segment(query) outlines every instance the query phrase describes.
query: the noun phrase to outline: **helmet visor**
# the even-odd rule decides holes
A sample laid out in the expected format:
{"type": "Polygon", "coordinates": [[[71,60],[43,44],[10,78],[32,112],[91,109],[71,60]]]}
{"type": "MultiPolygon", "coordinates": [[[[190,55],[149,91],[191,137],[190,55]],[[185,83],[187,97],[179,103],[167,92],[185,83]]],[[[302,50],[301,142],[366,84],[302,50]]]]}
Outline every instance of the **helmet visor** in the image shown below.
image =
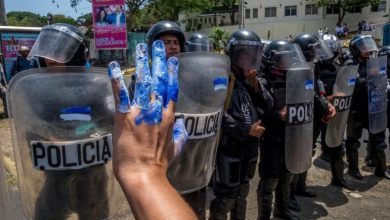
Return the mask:
{"type": "Polygon", "coordinates": [[[355,42],[351,42],[355,44],[357,49],[362,53],[375,51],[379,51],[378,50],[377,46],[374,40],[371,36],[372,35],[366,35],[362,37],[364,38],[357,39],[355,42]]]}
{"type": "Polygon", "coordinates": [[[315,55],[316,59],[319,60],[324,60],[329,59],[333,57],[333,54],[329,48],[328,50],[328,48],[322,40],[321,40],[316,43],[311,45],[309,45],[313,48],[315,55]]]}
{"type": "Polygon", "coordinates": [[[190,52],[213,52],[213,43],[209,41],[211,40],[205,39],[197,39],[195,40],[187,41],[187,51],[190,52]]]}
{"type": "Polygon", "coordinates": [[[43,28],[32,48],[29,54],[29,60],[33,57],[40,57],[45,58],[61,63],[66,63],[70,61],[75,54],[80,45],[83,41],[83,37],[72,31],[68,27],[50,25],[43,28]]]}
{"type": "Polygon", "coordinates": [[[277,50],[272,50],[270,54],[270,58],[271,58],[273,65],[274,68],[280,70],[290,70],[297,66],[297,65],[302,66],[302,64],[306,63],[305,57],[304,57],[300,48],[299,45],[295,44],[287,44],[277,50]]]}
{"type": "Polygon", "coordinates": [[[235,48],[232,51],[232,55],[231,62],[238,67],[244,69],[254,69],[259,70],[262,57],[262,46],[258,45],[259,46],[238,45],[233,47],[235,48]]]}
{"type": "Polygon", "coordinates": [[[327,48],[328,48],[333,52],[339,52],[341,48],[341,47],[340,43],[336,40],[325,40],[324,42],[327,48]]]}

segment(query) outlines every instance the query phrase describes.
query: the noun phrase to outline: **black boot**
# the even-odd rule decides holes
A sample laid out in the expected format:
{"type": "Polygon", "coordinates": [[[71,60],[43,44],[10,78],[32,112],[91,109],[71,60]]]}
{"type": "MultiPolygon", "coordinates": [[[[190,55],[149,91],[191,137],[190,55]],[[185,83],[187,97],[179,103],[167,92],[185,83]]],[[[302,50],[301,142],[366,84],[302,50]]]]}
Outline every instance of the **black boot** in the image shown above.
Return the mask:
{"type": "Polygon", "coordinates": [[[227,220],[227,214],[232,208],[234,204],[234,199],[229,198],[221,196],[217,196],[212,202],[211,200],[210,209],[210,215],[209,220],[227,220]]]}
{"type": "Polygon", "coordinates": [[[344,163],[342,157],[342,146],[338,146],[340,147],[336,147],[329,150],[330,154],[330,161],[332,177],[332,181],[331,184],[335,186],[344,188],[353,191],[354,189],[344,178],[344,163]]]}
{"type": "Polygon", "coordinates": [[[288,210],[284,212],[280,212],[279,210],[275,209],[274,212],[274,217],[281,218],[287,220],[300,220],[300,217],[295,215],[290,211],[288,210]]]}
{"type": "Polygon", "coordinates": [[[295,195],[306,197],[315,197],[318,195],[313,191],[307,190],[306,183],[307,175],[307,171],[299,175],[299,177],[296,192],[295,190],[295,195]]]}
{"type": "Polygon", "coordinates": [[[382,177],[386,179],[390,180],[390,174],[387,170],[386,165],[386,156],[384,150],[372,149],[375,163],[375,172],[374,174],[379,177],[382,177]]]}
{"type": "Polygon", "coordinates": [[[239,196],[235,199],[234,205],[230,213],[231,220],[245,220],[246,218],[247,195],[249,194],[250,185],[249,184],[244,184],[240,185],[240,192],[239,196]]]}
{"type": "Polygon", "coordinates": [[[358,148],[360,145],[360,144],[357,140],[357,142],[348,138],[346,142],[346,152],[348,163],[348,174],[349,174],[355,178],[360,180],[364,178],[363,177],[360,172],[358,166],[358,148]]]}
{"type": "Polygon", "coordinates": [[[299,212],[301,211],[301,207],[296,198],[294,195],[290,195],[290,197],[288,205],[288,209],[292,211],[299,212]]]}

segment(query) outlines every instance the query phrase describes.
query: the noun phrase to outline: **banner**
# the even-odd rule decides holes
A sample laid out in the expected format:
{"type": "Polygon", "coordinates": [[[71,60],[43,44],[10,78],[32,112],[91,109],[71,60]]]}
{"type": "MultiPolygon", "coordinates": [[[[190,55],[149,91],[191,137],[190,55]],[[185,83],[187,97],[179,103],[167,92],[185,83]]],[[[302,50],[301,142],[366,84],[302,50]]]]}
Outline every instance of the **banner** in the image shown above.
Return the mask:
{"type": "Polygon", "coordinates": [[[0,33],[1,43],[1,49],[3,54],[4,62],[5,73],[6,75],[7,81],[9,81],[11,77],[11,70],[13,63],[13,62],[16,58],[17,57],[20,46],[26,46],[30,49],[31,49],[33,45],[39,34],[39,32],[33,33],[19,33],[13,32],[9,31],[11,32],[0,33]]]}
{"type": "Polygon", "coordinates": [[[93,12],[94,30],[96,49],[127,49],[127,32],[126,27],[125,4],[125,0],[93,0],[92,3],[93,12]]]}

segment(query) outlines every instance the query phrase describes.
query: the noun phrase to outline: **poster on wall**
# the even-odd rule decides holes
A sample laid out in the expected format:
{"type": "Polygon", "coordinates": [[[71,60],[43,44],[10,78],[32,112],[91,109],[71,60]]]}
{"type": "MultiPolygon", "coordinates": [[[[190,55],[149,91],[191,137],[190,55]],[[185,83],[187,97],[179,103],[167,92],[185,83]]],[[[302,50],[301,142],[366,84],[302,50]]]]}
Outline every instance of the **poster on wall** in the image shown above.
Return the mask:
{"type": "Polygon", "coordinates": [[[93,0],[92,3],[93,12],[94,32],[95,39],[96,49],[100,50],[103,49],[127,49],[127,32],[126,27],[125,4],[125,0],[93,0]]]}
{"type": "Polygon", "coordinates": [[[39,34],[39,32],[33,33],[24,33],[10,32],[6,32],[4,33],[0,33],[1,43],[1,48],[3,55],[3,59],[5,72],[7,80],[9,81],[11,77],[11,71],[13,63],[13,62],[16,58],[17,57],[20,46],[26,46],[30,49],[31,49],[33,45],[39,34]]]}

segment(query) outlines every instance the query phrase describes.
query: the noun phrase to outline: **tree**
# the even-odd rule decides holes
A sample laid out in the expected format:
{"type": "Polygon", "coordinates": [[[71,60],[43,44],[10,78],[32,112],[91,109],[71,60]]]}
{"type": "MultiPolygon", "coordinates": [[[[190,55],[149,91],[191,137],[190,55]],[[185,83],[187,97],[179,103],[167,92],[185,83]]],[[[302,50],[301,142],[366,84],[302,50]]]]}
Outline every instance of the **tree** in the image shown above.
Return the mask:
{"type": "Polygon", "coordinates": [[[235,5],[239,4],[238,3],[238,0],[219,0],[219,4],[223,6],[223,7],[229,11],[230,18],[231,24],[232,25],[234,25],[235,21],[235,5]]]}
{"type": "Polygon", "coordinates": [[[76,26],[77,24],[77,23],[73,18],[68,16],[67,18],[65,15],[63,15],[58,14],[53,16],[53,23],[65,23],[70,24],[76,26]]]}
{"type": "Polygon", "coordinates": [[[46,25],[47,19],[47,18],[38,14],[36,14],[29,12],[17,11],[13,11],[8,13],[7,12],[8,25],[13,26],[20,26],[37,27],[41,27],[45,25],[46,25]]]}
{"type": "Polygon", "coordinates": [[[338,13],[338,23],[340,24],[343,20],[346,14],[351,11],[355,8],[362,8],[369,5],[369,4],[374,5],[378,5],[380,0],[319,0],[318,5],[320,7],[333,7],[338,13]]]}
{"type": "Polygon", "coordinates": [[[218,27],[217,27],[213,29],[214,30],[210,33],[209,37],[213,42],[215,51],[219,53],[223,52],[223,51],[227,44],[227,42],[229,35],[228,31],[225,30],[218,27]]]}

